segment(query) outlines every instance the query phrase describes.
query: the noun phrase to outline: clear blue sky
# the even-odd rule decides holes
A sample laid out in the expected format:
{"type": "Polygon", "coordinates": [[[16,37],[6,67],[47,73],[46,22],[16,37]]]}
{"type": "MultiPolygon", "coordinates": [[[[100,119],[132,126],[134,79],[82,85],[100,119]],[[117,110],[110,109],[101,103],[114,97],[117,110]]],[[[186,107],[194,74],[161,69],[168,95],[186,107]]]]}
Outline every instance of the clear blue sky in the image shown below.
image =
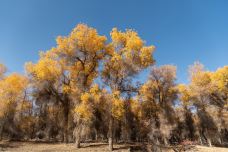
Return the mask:
{"type": "MultiPolygon", "coordinates": [[[[178,68],[178,82],[187,82],[187,67],[195,61],[200,61],[211,71],[228,64],[228,0],[124,0],[60,0],[0,0],[0,62],[4,63],[8,68],[10,72],[23,72],[24,63],[28,61],[38,61],[38,50],[46,50],[55,45],[55,38],[59,35],[66,35],[71,31],[73,27],[79,23],[85,23],[97,29],[100,34],[109,35],[110,30],[114,27],[121,29],[132,28],[136,30],[142,38],[146,41],[148,45],[152,44],[156,46],[155,57],[157,65],[168,64],[175,64],[178,68]]],[[[141,74],[141,79],[145,79],[146,74],[141,74]]]]}

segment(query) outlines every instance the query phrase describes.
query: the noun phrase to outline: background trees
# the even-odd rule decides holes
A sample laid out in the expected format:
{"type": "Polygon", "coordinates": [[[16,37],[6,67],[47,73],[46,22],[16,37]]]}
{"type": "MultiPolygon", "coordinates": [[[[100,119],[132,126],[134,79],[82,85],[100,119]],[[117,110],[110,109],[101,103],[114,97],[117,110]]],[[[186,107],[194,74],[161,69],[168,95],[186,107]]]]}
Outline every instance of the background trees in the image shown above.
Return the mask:
{"type": "Polygon", "coordinates": [[[68,36],[60,36],[56,39],[57,45],[49,50],[40,52],[40,59],[35,63],[28,62],[25,66],[26,75],[16,74],[18,73],[6,74],[6,67],[0,63],[0,137],[13,139],[28,140],[34,139],[38,140],[70,142],[75,142],[78,149],[80,146],[80,142],[91,140],[100,141],[109,141],[109,150],[113,150],[113,142],[129,142],[133,141],[142,142],[146,141],[155,145],[164,144],[164,145],[181,143],[186,140],[189,140],[208,145],[217,144],[224,145],[228,140],[228,66],[218,68],[215,72],[206,70],[203,65],[197,62],[189,68],[189,84],[177,84],[176,79],[176,67],[172,65],[155,66],[155,61],[153,57],[154,46],[147,46],[136,31],[129,29],[123,32],[115,28],[110,32],[111,38],[109,42],[105,36],[99,35],[96,29],[89,27],[84,24],[78,24],[68,36]],[[136,76],[146,69],[151,71],[148,78],[145,82],[137,82],[136,76]]]}
{"type": "Polygon", "coordinates": [[[24,128],[28,127],[32,127],[28,124],[30,120],[29,111],[31,108],[31,104],[28,100],[28,98],[26,92],[28,82],[26,78],[24,76],[14,73],[7,76],[6,76],[0,80],[0,109],[1,107],[0,116],[1,127],[0,130],[0,138],[2,138],[4,132],[8,132],[11,137],[12,138],[16,136],[19,137],[25,136],[27,135],[24,129],[24,128]],[[20,123],[24,124],[22,125],[24,126],[20,126],[20,123]]]}
{"type": "MultiPolygon", "coordinates": [[[[221,125],[222,120],[226,117],[227,110],[225,107],[225,102],[227,102],[226,96],[223,101],[221,98],[219,101],[219,97],[215,95],[218,90],[218,85],[222,84],[223,88],[227,88],[226,83],[224,83],[224,81],[220,83],[216,82],[215,79],[216,75],[218,75],[217,71],[225,71],[226,67],[222,68],[223,70],[220,69],[214,72],[205,71],[203,65],[197,62],[192,66],[191,66],[189,70],[190,78],[190,84],[187,86],[181,85],[180,90],[182,97],[183,102],[189,102],[189,105],[193,106],[194,110],[196,110],[196,111],[198,122],[196,127],[198,128],[198,134],[200,142],[206,141],[210,147],[211,145],[212,140],[222,143],[221,142],[221,126],[225,126],[225,124],[221,125]],[[223,111],[223,114],[221,114],[221,111],[223,111]]],[[[226,77],[224,73],[222,77],[226,77]]],[[[221,92],[223,95],[222,91],[221,92]]]]}
{"type": "Polygon", "coordinates": [[[175,125],[176,118],[175,117],[174,107],[174,103],[177,98],[177,91],[175,82],[176,76],[176,66],[166,65],[165,66],[157,67],[152,67],[150,75],[148,81],[141,87],[139,97],[143,110],[143,114],[145,121],[148,125],[148,129],[150,129],[150,137],[153,142],[159,142],[159,138],[163,139],[164,144],[168,144],[167,140],[170,136],[171,132],[175,125]]]}

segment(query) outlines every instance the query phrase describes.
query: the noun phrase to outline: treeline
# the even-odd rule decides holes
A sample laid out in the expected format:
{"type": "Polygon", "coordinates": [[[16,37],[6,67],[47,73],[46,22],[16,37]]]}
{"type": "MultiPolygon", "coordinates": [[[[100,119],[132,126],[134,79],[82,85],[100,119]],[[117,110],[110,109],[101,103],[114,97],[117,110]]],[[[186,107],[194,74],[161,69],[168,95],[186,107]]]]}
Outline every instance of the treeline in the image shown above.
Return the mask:
{"type": "Polygon", "coordinates": [[[176,83],[176,67],[172,65],[166,65],[158,67],[154,65],[155,61],[153,57],[154,46],[147,46],[134,30],[128,30],[121,32],[115,28],[110,32],[111,40],[108,41],[106,37],[99,35],[95,29],[83,24],[78,24],[68,36],[59,36],[57,39],[57,45],[49,50],[44,52],[40,52],[40,57],[37,63],[25,63],[26,75],[21,75],[16,73],[5,75],[6,69],[4,65],[0,66],[0,139],[28,140],[37,139],[50,141],[75,142],[76,147],[79,148],[81,142],[90,140],[97,141],[108,141],[110,150],[113,150],[113,142],[149,142],[155,144],[178,144],[185,141],[190,141],[211,146],[212,144],[225,145],[228,141],[228,65],[218,69],[214,72],[208,71],[204,69],[203,65],[197,62],[189,68],[189,84],[185,85],[176,83]],[[148,78],[145,83],[136,82],[136,78],[144,69],[149,69],[150,73],[148,78]]]}

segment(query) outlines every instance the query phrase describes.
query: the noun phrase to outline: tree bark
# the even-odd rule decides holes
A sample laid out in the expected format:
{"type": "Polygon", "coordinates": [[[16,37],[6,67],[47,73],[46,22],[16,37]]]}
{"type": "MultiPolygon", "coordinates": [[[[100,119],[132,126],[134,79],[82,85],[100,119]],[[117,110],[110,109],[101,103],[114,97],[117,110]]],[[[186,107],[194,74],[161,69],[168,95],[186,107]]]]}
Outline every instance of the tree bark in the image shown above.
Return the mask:
{"type": "Polygon", "coordinates": [[[98,132],[99,131],[95,130],[95,139],[97,142],[98,138],[98,132]]]}
{"type": "Polygon", "coordinates": [[[199,137],[200,145],[203,145],[202,136],[200,134],[199,137]]]}
{"type": "Polygon", "coordinates": [[[208,146],[211,147],[212,147],[211,140],[210,138],[207,138],[208,146]]]}
{"type": "Polygon", "coordinates": [[[81,139],[80,135],[77,135],[76,137],[75,144],[76,148],[80,148],[80,137],[81,139]]]}
{"type": "Polygon", "coordinates": [[[113,151],[113,120],[112,115],[109,121],[109,131],[108,136],[109,150],[112,151],[113,151]]]}
{"type": "Polygon", "coordinates": [[[221,134],[220,137],[218,137],[219,144],[222,145],[223,141],[222,142],[221,134]]]}
{"type": "Polygon", "coordinates": [[[4,119],[0,128],[0,142],[2,140],[3,132],[5,123],[4,119]]]}
{"type": "Polygon", "coordinates": [[[166,137],[163,138],[164,141],[164,145],[168,145],[168,142],[166,137]]]}
{"type": "Polygon", "coordinates": [[[158,144],[160,144],[158,137],[156,137],[156,144],[160,145],[158,144]]]}
{"type": "Polygon", "coordinates": [[[76,127],[75,138],[75,144],[76,148],[80,148],[81,136],[81,127],[79,124],[77,129],[76,127]]]}
{"type": "Polygon", "coordinates": [[[67,100],[64,106],[64,143],[68,143],[68,122],[69,108],[69,104],[68,100],[67,100]]]}
{"type": "Polygon", "coordinates": [[[3,124],[0,128],[0,142],[2,140],[3,130],[3,124]]]}
{"type": "Polygon", "coordinates": [[[69,127],[65,126],[64,127],[64,143],[68,143],[68,129],[67,128],[69,127]]]}

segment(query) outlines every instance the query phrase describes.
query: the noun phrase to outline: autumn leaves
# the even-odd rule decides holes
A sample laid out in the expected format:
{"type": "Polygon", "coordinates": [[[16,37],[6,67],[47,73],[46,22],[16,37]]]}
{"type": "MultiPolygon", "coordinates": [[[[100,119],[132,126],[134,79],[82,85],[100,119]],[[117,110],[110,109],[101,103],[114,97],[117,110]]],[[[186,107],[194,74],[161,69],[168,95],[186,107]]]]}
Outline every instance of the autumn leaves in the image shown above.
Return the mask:
{"type": "MultiPolygon", "coordinates": [[[[9,123],[23,133],[22,137],[26,136],[35,137],[36,132],[45,131],[49,138],[61,136],[62,141],[67,142],[73,138],[79,149],[81,140],[85,140],[83,135],[92,136],[93,134],[109,140],[109,149],[113,150],[113,139],[141,141],[147,139],[154,142],[168,144],[172,136],[177,136],[182,140],[187,127],[178,128],[182,123],[187,126],[177,111],[181,109],[183,115],[190,112],[189,117],[193,118],[191,111],[191,107],[198,109],[205,108],[211,104],[216,106],[217,113],[220,114],[222,119],[228,104],[227,103],[228,70],[227,66],[219,69],[215,72],[203,71],[201,65],[195,65],[191,70],[190,76],[191,80],[189,85],[176,85],[176,67],[171,65],[166,65],[158,67],[152,66],[156,62],[153,58],[154,46],[147,46],[145,43],[134,30],[127,30],[123,32],[115,28],[110,33],[111,39],[109,42],[107,37],[99,35],[96,29],[89,27],[84,24],[78,24],[68,36],[60,36],[56,38],[57,45],[49,50],[44,52],[40,52],[40,59],[35,63],[29,62],[25,64],[26,76],[17,74],[5,75],[6,68],[0,64],[0,108],[4,110],[0,111],[1,126],[0,130],[1,136],[4,129],[5,124],[9,123]],[[151,67],[151,72],[147,81],[143,84],[138,84],[134,82],[134,77],[147,67],[151,67]],[[178,135],[174,132],[179,129],[181,131],[178,135]],[[13,118],[17,117],[19,121],[15,122],[13,118]],[[117,135],[117,130],[121,135],[117,135]],[[89,130],[85,131],[87,127],[89,130]]],[[[205,119],[201,119],[200,114],[205,111],[198,112],[194,122],[194,127],[204,131],[196,133],[190,129],[191,135],[187,134],[184,138],[191,138],[195,140],[198,137],[206,136],[210,141],[211,137],[207,134],[211,130],[195,122],[200,122],[205,123],[205,119]]]]}
{"type": "MultiPolygon", "coordinates": [[[[123,105],[124,99],[121,94],[125,93],[126,90],[131,91],[131,79],[143,69],[153,64],[154,62],[152,55],[154,48],[153,46],[145,46],[144,42],[135,31],[131,30],[124,32],[118,31],[115,27],[110,33],[112,41],[109,43],[105,36],[100,36],[95,29],[79,23],[69,36],[57,38],[57,46],[46,52],[40,52],[40,59],[36,64],[28,63],[26,65],[26,69],[34,89],[44,90],[56,98],[55,100],[59,100],[63,107],[65,107],[67,113],[73,110],[76,126],[77,127],[82,124],[86,124],[92,121],[94,108],[97,103],[101,104],[103,107],[105,103],[107,108],[108,109],[104,111],[109,115],[110,119],[121,119],[124,112],[124,107],[123,105]],[[110,88],[110,92],[106,91],[99,86],[93,83],[96,78],[102,79],[107,88],[110,88]],[[101,95],[103,98],[102,104],[100,100],[101,95]],[[100,70],[97,69],[100,65],[100,70]]],[[[66,119],[69,115],[65,115],[66,119]]],[[[111,131],[112,133],[112,127],[110,127],[111,131]]]]}

